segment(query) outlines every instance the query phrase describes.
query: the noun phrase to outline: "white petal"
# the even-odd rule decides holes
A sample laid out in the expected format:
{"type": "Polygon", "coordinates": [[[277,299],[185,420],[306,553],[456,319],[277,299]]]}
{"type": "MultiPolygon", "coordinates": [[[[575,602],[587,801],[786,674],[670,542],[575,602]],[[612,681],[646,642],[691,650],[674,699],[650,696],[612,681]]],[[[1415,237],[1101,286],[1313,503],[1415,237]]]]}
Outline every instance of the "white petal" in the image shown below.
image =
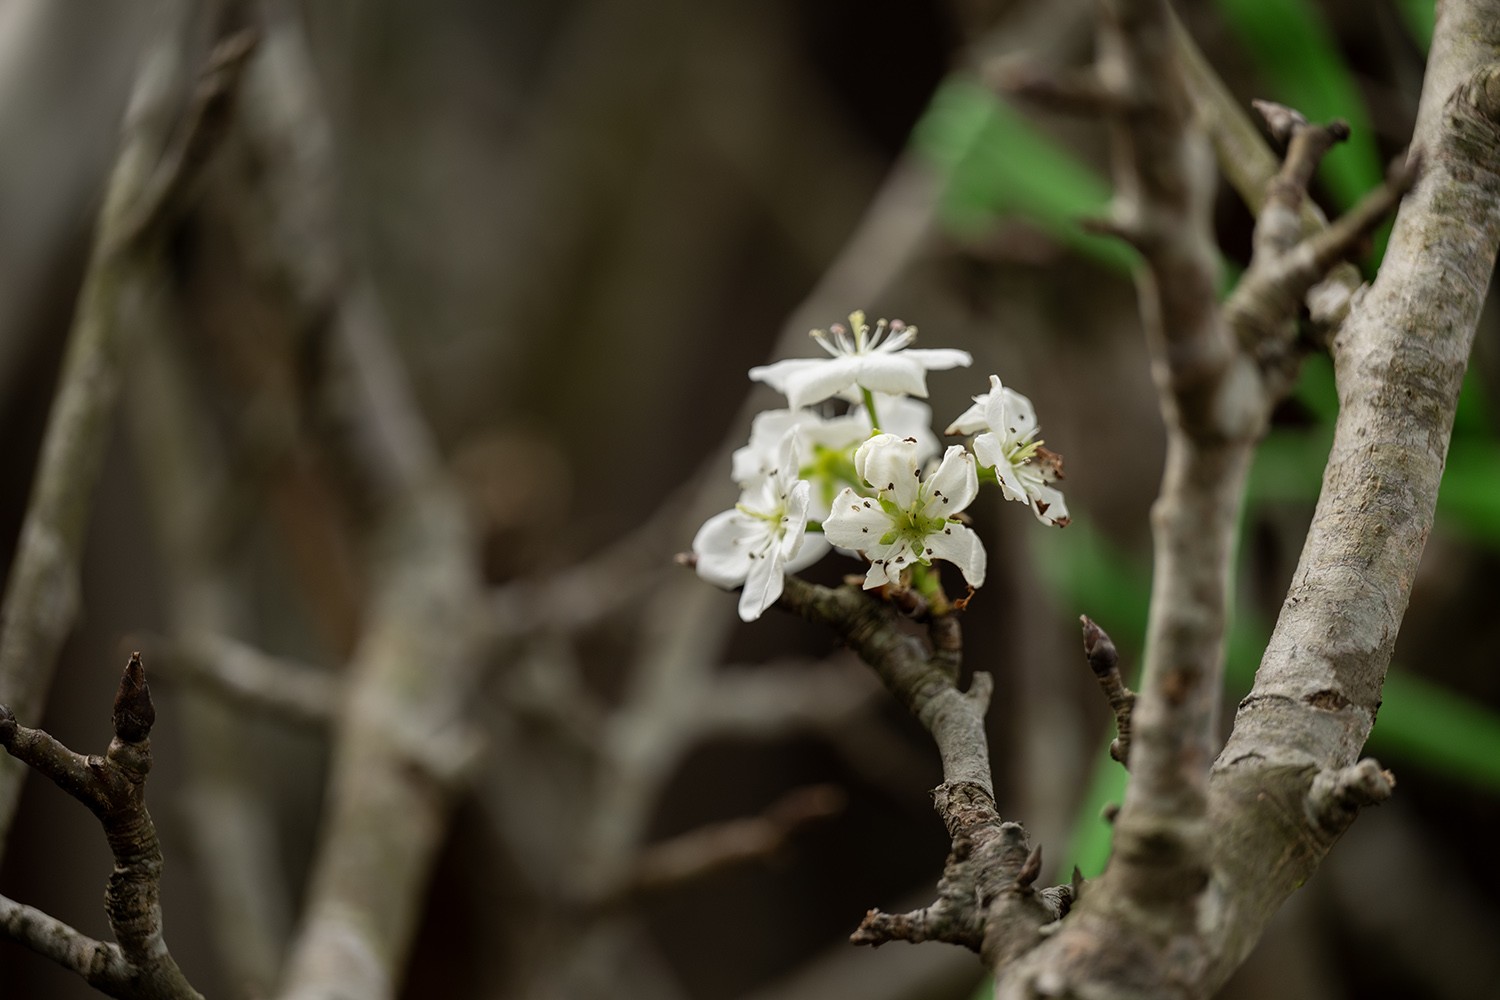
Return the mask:
{"type": "Polygon", "coordinates": [[[802,544],[794,556],[788,558],[783,567],[783,573],[795,573],[816,563],[831,551],[832,546],[824,535],[816,532],[804,533],[802,544]]]}
{"type": "Polygon", "coordinates": [[[738,605],[740,618],[747,622],[758,619],[780,596],[784,587],[783,563],[779,551],[773,547],[759,557],[751,558],[748,572],[738,605]]]}
{"type": "Polygon", "coordinates": [[[845,488],[834,500],[830,514],[823,521],[824,535],[828,542],[845,549],[864,552],[872,551],[883,536],[894,528],[893,521],[875,500],[861,496],[849,488],[845,488]]]}
{"type": "Polygon", "coordinates": [[[811,483],[805,481],[797,481],[788,493],[780,524],[782,536],[778,545],[779,557],[784,560],[796,555],[806,536],[806,527],[810,502],[811,483]]]}
{"type": "Polygon", "coordinates": [[[742,486],[757,482],[776,468],[776,447],[789,428],[800,424],[800,414],[810,412],[776,409],[760,412],[752,421],[749,441],[747,445],[735,451],[732,457],[732,480],[742,486]]]}
{"type": "Polygon", "coordinates": [[[894,354],[879,353],[863,355],[857,359],[859,364],[856,381],[860,386],[875,391],[896,394],[904,394],[925,397],[927,393],[925,381],[925,369],[915,360],[908,356],[913,352],[902,352],[894,354]]]}
{"type": "Polygon", "coordinates": [[[940,532],[929,535],[924,539],[924,556],[929,559],[939,559],[953,563],[960,571],[969,585],[977,588],[984,583],[987,565],[987,555],[978,535],[972,529],[960,524],[949,524],[940,532]]]}
{"type": "Polygon", "coordinates": [[[972,365],[972,355],[959,349],[938,349],[909,349],[902,352],[902,356],[914,361],[926,370],[946,370],[956,367],[966,367],[972,365]]]}
{"type": "Polygon", "coordinates": [[[985,420],[989,430],[999,436],[1007,449],[1024,442],[1035,436],[1038,428],[1034,407],[1028,398],[1002,385],[997,376],[991,376],[992,389],[986,400],[985,420]]]}
{"type": "Polygon", "coordinates": [[[1017,467],[1007,461],[1001,460],[994,468],[1005,499],[1015,501],[1030,502],[1027,482],[1017,467]]]}
{"type": "Polygon", "coordinates": [[[949,447],[938,470],[932,475],[924,491],[926,499],[923,513],[929,517],[951,517],[972,503],[978,492],[977,474],[974,457],[963,447],[955,445],[949,447]]]}
{"type": "Polygon", "coordinates": [[[888,546],[878,546],[867,554],[871,561],[871,567],[866,576],[862,589],[871,589],[884,585],[900,585],[902,572],[918,561],[908,541],[904,539],[899,539],[888,546]]]}
{"type": "Polygon", "coordinates": [[[785,381],[784,392],[792,409],[804,407],[825,399],[856,383],[859,367],[859,358],[840,357],[825,359],[812,359],[789,373],[785,381]]]}
{"type": "Polygon", "coordinates": [[[897,437],[891,434],[882,434],[869,439],[856,451],[855,464],[858,474],[877,491],[891,491],[891,498],[903,509],[909,508],[917,500],[920,482],[917,477],[916,442],[897,437]]]}
{"type": "Polygon", "coordinates": [[[1032,507],[1037,516],[1043,523],[1061,527],[1066,526],[1069,520],[1068,510],[1062,492],[1053,487],[1043,484],[1035,488],[1030,497],[1032,507]]]}
{"type": "Polygon", "coordinates": [[[985,416],[987,396],[975,397],[974,403],[955,419],[946,429],[944,433],[948,435],[969,435],[987,427],[985,416]]]}
{"type": "Polygon", "coordinates": [[[735,510],[728,510],[712,516],[701,526],[692,543],[692,549],[696,557],[695,569],[700,578],[726,589],[738,586],[745,580],[750,568],[751,553],[765,547],[768,540],[764,524],[735,510]]]}
{"type": "Polygon", "coordinates": [[[787,380],[792,373],[810,365],[817,365],[825,362],[821,359],[786,359],[769,365],[752,367],[749,371],[749,378],[753,381],[758,381],[768,385],[777,391],[785,394],[787,380]]]}
{"type": "Polygon", "coordinates": [[[778,442],[775,455],[777,476],[784,490],[790,490],[792,485],[798,481],[800,465],[798,441],[798,427],[792,426],[782,436],[778,442]]]}
{"type": "Polygon", "coordinates": [[[987,432],[976,436],[972,443],[973,451],[981,467],[998,469],[1002,466],[1007,466],[1004,449],[1000,440],[994,433],[987,432]]]}
{"type": "Polygon", "coordinates": [[[876,397],[877,414],[883,422],[882,429],[899,437],[917,439],[916,457],[919,464],[924,464],[942,451],[941,443],[931,430],[932,420],[931,407],[921,401],[904,396],[891,396],[882,394],[876,397]]]}

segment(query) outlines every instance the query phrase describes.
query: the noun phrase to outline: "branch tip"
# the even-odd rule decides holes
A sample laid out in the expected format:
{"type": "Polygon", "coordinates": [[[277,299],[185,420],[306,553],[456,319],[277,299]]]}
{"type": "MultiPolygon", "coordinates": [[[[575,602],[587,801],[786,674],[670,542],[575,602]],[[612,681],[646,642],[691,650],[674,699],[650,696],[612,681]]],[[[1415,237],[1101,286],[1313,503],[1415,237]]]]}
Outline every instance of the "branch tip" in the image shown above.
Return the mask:
{"type": "Polygon", "coordinates": [[[134,652],[126,666],[115,698],[112,717],[114,732],[117,737],[126,743],[139,743],[148,737],[155,721],[155,712],[147,682],[145,668],[139,652],[134,652]]]}
{"type": "Polygon", "coordinates": [[[1360,808],[1381,803],[1390,797],[1396,784],[1395,776],[1372,758],[1365,758],[1354,765],[1338,769],[1321,771],[1314,779],[1307,795],[1307,805],[1310,817],[1319,827],[1327,831],[1337,833],[1350,823],[1360,808]]]}
{"type": "Polygon", "coordinates": [[[1306,118],[1294,108],[1271,101],[1254,98],[1250,103],[1266,127],[1271,138],[1284,148],[1299,127],[1305,127],[1308,123],[1306,118]]]}

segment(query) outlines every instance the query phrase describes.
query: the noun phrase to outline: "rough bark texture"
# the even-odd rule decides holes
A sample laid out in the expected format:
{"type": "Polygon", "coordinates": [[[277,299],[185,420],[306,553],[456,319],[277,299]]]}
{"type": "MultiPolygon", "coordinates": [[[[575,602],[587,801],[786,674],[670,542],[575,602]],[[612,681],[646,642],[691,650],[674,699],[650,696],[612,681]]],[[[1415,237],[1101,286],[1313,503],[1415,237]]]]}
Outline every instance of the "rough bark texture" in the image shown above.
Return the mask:
{"type": "Polygon", "coordinates": [[[1230,740],[1214,766],[1212,816],[1219,833],[1216,868],[1239,917],[1226,923],[1210,981],[1220,981],[1248,951],[1275,907],[1308,876],[1352,815],[1326,811],[1309,817],[1305,798],[1315,777],[1352,766],[1374,722],[1382,685],[1432,520],[1460,384],[1500,239],[1500,3],[1473,3],[1442,6],[1414,146],[1424,152],[1424,177],[1402,205],[1380,275],[1352,311],[1333,345],[1341,409],[1323,487],[1303,554],[1252,691],[1241,705],[1230,740]]]}
{"type": "Polygon", "coordinates": [[[0,743],[15,760],[39,772],[91,810],[99,819],[115,862],[104,894],[105,910],[117,944],[95,941],[43,913],[0,897],[0,931],[77,973],[98,990],[120,1000],[202,1000],[173,959],[164,940],[159,886],[165,858],[144,798],[145,781],[153,763],[149,737],[156,716],[140,655],[135,653],[127,665],[117,692],[112,715],[114,736],[105,755],[85,757],[72,751],[44,731],[21,726],[8,706],[0,705],[0,743]]]}
{"type": "MultiPolygon", "coordinates": [[[[1380,277],[1354,307],[1332,345],[1341,407],[1324,485],[1303,556],[1252,692],[1241,706],[1231,738],[1212,770],[1204,831],[1209,858],[1206,881],[1185,912],[1156,906],[1144,886],[1114,876],[1120,855],[1052,938],[1014,967],[998,969],[998,996],[1201,997],[1211,994],[1246,955],[1285,896],[1305,881],[1360,807],[1388,796],[1393,781],[1372,762],[1355,763],[1375,717],[1383,679],[1430,526],[1462,374],[1500,239],[1500,135],[1497,116],[1500,4],[1452,4],[1442,8],[1415,144],[1421,151],[1424,176],[1402,207],[1380,277]]],[[[1151,838],[1149,830],[1135,841],[1144,850],[1176,851],[1171,838],[1151,838]]]]}

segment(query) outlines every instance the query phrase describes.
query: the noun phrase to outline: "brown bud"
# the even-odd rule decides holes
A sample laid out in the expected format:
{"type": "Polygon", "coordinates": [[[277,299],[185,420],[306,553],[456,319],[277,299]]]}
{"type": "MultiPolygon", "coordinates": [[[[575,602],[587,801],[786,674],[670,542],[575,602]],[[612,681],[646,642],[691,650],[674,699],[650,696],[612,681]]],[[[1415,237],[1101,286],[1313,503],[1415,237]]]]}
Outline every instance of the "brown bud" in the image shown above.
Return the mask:
{"type": "Polygon", "coordinates": [[[138,652],[134,652],[126,667],[115,699],[112,718],[115,735],[124,742],[133,743],[141,742],[148,737],[155,720],[155,713],[146,679],[145,669],[138,652]]]}

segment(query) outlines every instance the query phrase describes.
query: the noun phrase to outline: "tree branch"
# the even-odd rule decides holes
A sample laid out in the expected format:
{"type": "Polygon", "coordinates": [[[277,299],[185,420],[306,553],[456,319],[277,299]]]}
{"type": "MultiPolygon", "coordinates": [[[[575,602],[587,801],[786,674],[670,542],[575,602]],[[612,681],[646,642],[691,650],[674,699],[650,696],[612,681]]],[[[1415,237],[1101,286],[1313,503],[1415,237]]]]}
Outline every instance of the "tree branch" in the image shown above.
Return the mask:
{"type": "MultiPolygon", "coordinates": [[[[1312,127],[1287,108],[1265,106],[1273,131],[1287,142],[1287,159],[1266,189],[1251,267],[1221,313],[1213,295],[1214,262],[1205,251],[1211,232],[1201,144],[1172,51],[1172,20],[1164,1],[1120,0],[1109,8],[1100,38],[1100,76],[1136,102],[1112,120],[1118,190],[1114,220],[1140,249],[1148,265],[1138,281],[1143,317],[1168,427],[1167,463],[1160,497],[1153,511],[1155,563],[1142,691],[1132,708],[1131,781],[1117,816],[1112,861],[1058,933],[1001,978],[1000,995],[1203,996],[1217,985],[1225,928],[1242,929],[1239,901],[1221,904],[1225,831],[1220,813],[1211,811],[1210,763],[1215,746],[1233,542],[1250,458],[1270,410],[1296,376],[1295,321],[1306,292],[1414,181],[1414,169],[1402,170],[1363,210],[1306,240],[1301,215],[1311,174],[1322,154],[1345,133],[1340,126],[1312,127]],[[1119,959],[1131,954],[1132,975],[1120,977],[1119,959]]],[[[1294,816],[1342,817],[1357,802],[1378,797],[1380,784],[1362,773],[1343,776],[1315,807],[1295,808],[1294,816]]],[[[1258,843],[1286,850],[1285,822],[1274,836],[1261,832],[1258,843]]],[[[1259,783],[1259,801],[1271,806],[1259,783]]]]}
{"type": "MultiPolygon", "coordinates": [[[[121,372],[130,334],[140,319],[130,310],[161,278],[159,255],[169,210],[202,165],[210,138],[195,126],[174,135],[173,121],[186,73],[182,65],[188,5],[174,1],[160,35],[143,57],[125,120],[120,151],[110,177],[79,302],[0,613],[0,695],[25,717],[40,717],[59,650],[75,619],[79,600],[79,562],[92,503],[119,396],[121,372]],[[172,155],[190,147],[195,155],[172,155]]],[[[222,108],[237,82],[243,59],[214,57],[198,93],[200,107],[222,108]]],[[[24,771],[9,760],[0,760],[0,847],[9,831],[24,771]]],[[[200,127],[219,118],[205,112],[188,123],[200,127]]],[[[243,48],[246,40],[237,38],[231,47],[243,48]]]]}
{"type": "Polygon", "coordinates": [[[812,622],[830,627],[873,669],[889,690],[931,733],[942,760],[944,781],[934,792],[934,804],[953,842],[933,904],[900,916],[871,909],[851,938],[852,943],[878,945],[891,940],[940,940],[981,951],[992,966],[1032,947],[1040,938],[1039,929],[1064,913],[1072,892],[1061,886],[1039,892],[1033,886],[1039,866],[1022,826],[1002,821],[995,803],[983,720],[993,685],[988,674],[976,672],[968,692],[959,691],[952,659],[959,643],[956,618],[951,614],[935,616],[929,626],[934,648],[929,649],[901,628],[896,610],[853,587],[824,588],[788,576],[780,605],[812,622]]]}
{"type": "MultiPolygon", "coordinates": [[[[1182,68],[1197,117],[1213,143],[1219,167],[1254,216],[1261,215],[1272,178],[1278,174],[1278,160],[1247,113],[1227,89],[1175,15],[1172,19],[1172,49],[1182,68]]],[[[1335,265],[1307,298],[1312,321],[1325,330],[1334,330],[1346,315],[1351,297],[1364,284],[1359,270],[1349,263],[1335,265]]],[[[1329,222],[1313,200],[1305,197],[1297,208],[1303,233],[1313,233],[1326,227],[1329,222]]]]}
{"type": "Polygon", "coordinates": [[[847,797],[843,791],[832,785],[816,785],[795,789],[770,806],[760,815],[711,824],[645,848],[637,859],[631,879],[620,887],[620,897],[634,896],[680,885],[725,869],[773,855],[802,830],[815,823],[838,815],[845,808],[847,797]]]}
{"type": "Polygon", "coordinates": [[[1243,355],[1217,307],[1218,258],[1212,240],[1213,159],[1205,138],[1194,126],[1191,104],[1171,50],[1170,19],[1164,1],[1119,0],[1104,11],[1099,43],[1100,76],[1134,99],[1130,111],[1110,118],[1117,190],[1115,218],[1131,231],[1148,265],[1137,272],[1138,296],[1167,428],[1167,459],[1160,495],[1153,509],[1154,569],[1143,679],[1132,713],[1131,778],[1115,827],[1112,890],[1180,933],[1195,921],[1193,901],[1205,882],[1208,867],[1207,772],[1214,748],[1234,533],[1252,450],[1268,413],[1265,392],[1253,362],[1243,355]]]}
{"type": "Polygon", "coordinates": [[[171,957],[163,938],[159,891],[163,860],[156,832],[144,802],[144,785],[152,763],[149,736],[156,716],[139,653],[128,662],[115,698],[113,717],[114,736],[104,757],[78,755],[43,731],[20,726],[9,706],[0,705],[0,742],[14,759],[40,772],[98,816],[116,862],[105,892],[105,911],[118,945],[104,945],[39,912],[9,901],[0,906],[0,925],[16,940],[78,973],[97,989],[122,1000],[202,1000],[171,957]]]}
{"type": "MultiPolygon", "coordinates": [[[[1432,519],[1460,383],[1500,240],[1500,2],[1474,0],[1444,5],[1438,19],[1413,147],[1423,152],[1423,178],[1402,205],[1380,275],[1350,314],[1332,345],[1341,405],[1324,484],[1296,573],[1251,693],[1241,705],[1230,740],[1214,766],[1212,811],[1215,827],[1225,831],[1216,860],[1224,890],[1237,898],[1236,917],[1220,929],[1208,983],[1218,983],[1242,957],[1282,899],[1305,880],[1354,814],[1350,807],[1329,812],[1330,789],[1352,787],[1346,776],[1373,724],[1383,681],[1432,519]]],[[[1380,798],[1382,782],[1368,776],[1368,792],[1332,798],[1349,806],[1380,798]]],[[[1369,763],[1356,773],[1372,776],[1380,769],[1369,763]]]]}
{"type": "Polygon", "coordinates": [[[259,162],[257,195],[264,210],[241,220],[248,258],[270,264],[292,292],[299,326],[325,364],[320,400],[331,423],[330,451],[340,463],[351,504],[371,518],[373,558],[371,597],[347,677],[322,825],[301,925],[284,972],[281,997],[305,1000],[353,996],[371,1000],[395,996],[422,908],[430,868],[443,841],[451,806],[479,750],[469,713],[479,678],[479,653],[484,634],[477,540],[461,498],[446,472],[387,332],[374,285],[348,261],[336,221],[337,180],[329,126],[301,31],[290,12],[269,4],[261,50],[251,69],[243,104],[247,139],[259,162]]]}
{"type": "Polygon", "coordinates": [[[343,688],[336,676],[314,666],[278,658],[229,637],[199,632],[165,643],[157,673],[159,678],[201,688],[239,708],[262,712],[302,725],[323,729],[336,720],[342,702],[343,688]]]}

